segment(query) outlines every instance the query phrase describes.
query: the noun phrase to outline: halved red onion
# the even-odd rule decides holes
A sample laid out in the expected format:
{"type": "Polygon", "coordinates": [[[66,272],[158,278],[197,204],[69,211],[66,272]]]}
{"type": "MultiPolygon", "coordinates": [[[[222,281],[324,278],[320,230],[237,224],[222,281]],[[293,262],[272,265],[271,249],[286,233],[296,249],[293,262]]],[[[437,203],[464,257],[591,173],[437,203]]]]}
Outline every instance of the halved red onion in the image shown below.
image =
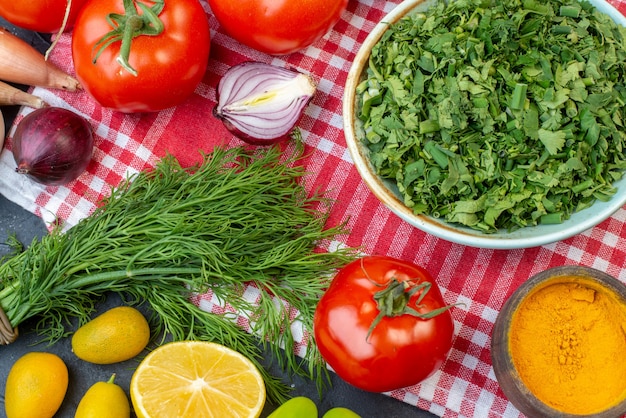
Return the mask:
{"type": "Polygon", "coordinates": [[[217,90],[217,104],[213,112],[235,136],[251,144],[260,145],[271,144],[287,138],[301,117],[305,108],[315,94],[317,86],[312,76],[297,71],[260,62],[244,62],[230,68],[220,80],[217,90]]]}

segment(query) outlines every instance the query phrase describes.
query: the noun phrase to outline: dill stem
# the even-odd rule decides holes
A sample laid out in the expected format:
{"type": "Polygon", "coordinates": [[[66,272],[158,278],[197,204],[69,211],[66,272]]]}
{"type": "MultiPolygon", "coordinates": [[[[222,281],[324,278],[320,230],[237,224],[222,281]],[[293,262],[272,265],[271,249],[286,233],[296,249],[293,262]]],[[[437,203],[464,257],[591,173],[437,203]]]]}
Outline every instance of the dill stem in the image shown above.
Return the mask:
{"type": "Polygon", "coordinates": [[[201,269],[195,268],[171,267],[173,268],[160,267],[158,268],[143,268],[132,270],[107,271],[81,277],[71,281],[71,287],[79,289],[82,288],[87,288],[92,285],[106,282],[110,283],[115,282],[121,279],[144,280],[148,278],[143,276],[155,277],[160,276],[166,276],[170,277],[178,275],[192,275],[201,273],[201,269]]]}
{"type": "MultiPolygon", "coordinates": [[[[60,288],[52,289],[51,296],[53,296],[57,293],[64,293],[72,290],[89,292],[93,288],[99,289],[101,284],[105,284],[113,291],[115,287],[134,286],[138,286],[140,282],[144,282],[151,278],[156,278],[167,277],[168,282],[178,287],[189,282],[187,279],[177,279],[177,275],[195,275],[202,272],[199,268],[172,267],[172,268],[161,267],[159,268],[143,268],[132,270],[128,270],[106,271],[79,277],[75,277],[68,281],[60,288]]],[[[0,290],[0,306],[2,306],[11,324],[18,324],[27,319],[29,311],[28,306],[24,304],[15,304],[10,302],[16,299],[16,293],[19,292],[21,286],[19,281],[14,281],[12,286],[8,286],[0,290]],[[19,309],[10,309],[11,306],[19,309]]]]}

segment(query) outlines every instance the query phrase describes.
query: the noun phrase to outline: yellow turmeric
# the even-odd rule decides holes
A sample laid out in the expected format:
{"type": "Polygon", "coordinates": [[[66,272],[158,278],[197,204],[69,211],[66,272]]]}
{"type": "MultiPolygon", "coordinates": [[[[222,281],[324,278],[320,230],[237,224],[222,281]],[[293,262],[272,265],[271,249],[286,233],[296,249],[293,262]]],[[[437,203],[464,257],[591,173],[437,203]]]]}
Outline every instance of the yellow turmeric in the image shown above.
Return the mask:
{"type": "Polygon", "coordinates": [[[617,404],[626,398],[626,304],[613,292],[604,288],[592,280],[581,277],[559,277],[545,283],[522,301],[513,316],[509,336],[509,347],[513,363],[522,381],[536,397],[556,410],[573,414],[590,414],[599,412],[617,404]]]}

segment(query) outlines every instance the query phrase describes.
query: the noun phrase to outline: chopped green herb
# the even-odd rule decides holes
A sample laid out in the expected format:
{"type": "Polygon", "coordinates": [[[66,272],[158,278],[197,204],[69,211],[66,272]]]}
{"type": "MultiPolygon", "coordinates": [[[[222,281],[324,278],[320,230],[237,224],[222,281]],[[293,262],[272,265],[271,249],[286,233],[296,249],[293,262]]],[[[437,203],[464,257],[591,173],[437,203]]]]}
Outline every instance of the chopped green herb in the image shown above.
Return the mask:
{"type": "Polygon", "coordinates": [[[393,24],[372,51],[365,77],[357,89],[357,96],[362,97],[358,113],[365,133],[360,139],[369,149],[371,162],[380,176],[396,182],[406,205],[418,214],[427,214],[489,233],[566,220],[575,212],[589,207],[597,200],[609,200],[616,190],[612,183],[621,178],[626,167],[624,126],[626,95],[626,30],[586,1],[568,0],[457,0],[449,2],[439,0],[425,12],[415,12],[393,24]]]}

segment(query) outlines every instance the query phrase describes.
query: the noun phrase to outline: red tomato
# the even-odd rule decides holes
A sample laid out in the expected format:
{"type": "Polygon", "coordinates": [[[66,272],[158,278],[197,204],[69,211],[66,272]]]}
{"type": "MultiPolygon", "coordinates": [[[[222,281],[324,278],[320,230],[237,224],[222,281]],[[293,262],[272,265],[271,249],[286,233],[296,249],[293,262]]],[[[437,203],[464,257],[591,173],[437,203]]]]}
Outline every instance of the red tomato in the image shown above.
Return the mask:
{"type": "MultiPolygon", "coordinates": [[[[210,42],[210,31],[207,15],[198,0],[168,0],[158,17],[162,21],[164,30],[156,36],[143,35],[132,38],[128,63],[137,72],[136,76],[121,66],[117,60],[120,55],[121,41],[116,41],[109,45],[97,56],[98,46],[94,45],[113,29],[106,20],[111,13],[124,14],[123,0],[89,0],[78,17],[72,38],[72,55],[77,77],[86,91],[102,106],[128,113],[135,112],[157,111],[180,104],[193,93],[205,74],[209,58],[210,42]]],[[[161,2],[141,0],[146,6],[153,7],[161,2]]],[[[135,13],[142,16],[146,13],[136,12],[138,1],[134,0],[135,13]]]]}
{"type": "Polygon", "coordinates": [[[454,328],[449,306],[444,303],[439,288],[426,271],[417,265],[390,257],[380,256],[367,256],[350,263],[339,271],[320,300],[314,316],[314,336],[321,355],[342,379],[363,390],[374,392],[385,392],[414,385],[428,377],[442,365],[452,345],[454,328]],[[392,294],[406,298],[394,315],[374,299],[381,297],[387,304],[392,294]],[[413,309],[425,319],[404,312],[408,309],[413,309]],[[438,313],[435,317],[428,319],[428,315],[438,313]]]}
{"type": "Polygon", "coordinates": [[[348,0],[300,0],[296,1],[276,0],[207,0],[214,15],[220,24],[229,35],[239,42],[252,48],[269,54],[278,55],[288,54],[304,48],[312,44],[328,32],[336,23],[346,9],[348,0]]]}
{"type": "MultiPolygon", "coordinates": [[[[62,25],[66,10],[67,4],[67,0],[25,0],[21,1],[11,0],[0,0],[0,15],[9,22],[16,26],[33,31],[47,33],[55,33],[59,31],[62,25]]],[[[70,12],[65,28],[68,30],[72,28],[80,10],[87,0],[72,0],[70,12]]]]}

